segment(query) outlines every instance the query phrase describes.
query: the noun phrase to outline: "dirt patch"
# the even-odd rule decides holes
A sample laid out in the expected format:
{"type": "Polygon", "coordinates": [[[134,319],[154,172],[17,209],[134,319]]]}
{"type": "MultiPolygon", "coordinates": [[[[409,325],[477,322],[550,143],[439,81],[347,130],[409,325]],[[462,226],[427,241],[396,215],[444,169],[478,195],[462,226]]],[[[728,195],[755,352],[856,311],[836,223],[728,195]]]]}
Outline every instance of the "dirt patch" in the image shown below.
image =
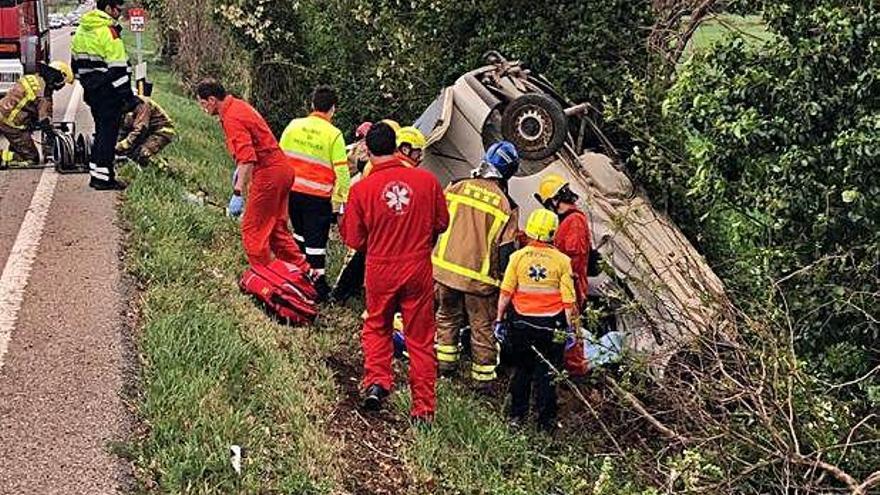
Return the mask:
{"type": "Polygon", "coordinates": [[[409,423],[387,407],[380,412],[367,412],[360,408],[359,382],[361,371],[359,366],[341,357],[331,356],[325,361],[332,370],[342,396],[332,414],[334,427],[340,436],[345,454],[344,487],[349,493],[382,495],[405,493],[411,484],[404,462],[399,455],[409,423]]]}

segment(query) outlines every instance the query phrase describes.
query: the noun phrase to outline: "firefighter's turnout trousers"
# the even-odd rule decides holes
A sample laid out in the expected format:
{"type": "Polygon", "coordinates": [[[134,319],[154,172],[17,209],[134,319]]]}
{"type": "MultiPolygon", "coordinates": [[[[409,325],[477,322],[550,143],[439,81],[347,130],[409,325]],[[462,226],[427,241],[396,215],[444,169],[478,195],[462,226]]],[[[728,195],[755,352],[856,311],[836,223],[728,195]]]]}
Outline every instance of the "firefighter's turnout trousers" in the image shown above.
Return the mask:
{"type": "Polygon", "coordinates": [[[469,324],[471,329],[471,340],[472,356],[471,375],[476,382],[488,382],[496,379],[496,367],[498,363],[498,354],[492,328],[497,306],[497,292],[486,295],[472,294],[456,290],[436,282],[435,291],[438,305],[437,318],[437,357],[441,372],[456,368],[459,358],[458,336],[461,329],[469,324]]]}

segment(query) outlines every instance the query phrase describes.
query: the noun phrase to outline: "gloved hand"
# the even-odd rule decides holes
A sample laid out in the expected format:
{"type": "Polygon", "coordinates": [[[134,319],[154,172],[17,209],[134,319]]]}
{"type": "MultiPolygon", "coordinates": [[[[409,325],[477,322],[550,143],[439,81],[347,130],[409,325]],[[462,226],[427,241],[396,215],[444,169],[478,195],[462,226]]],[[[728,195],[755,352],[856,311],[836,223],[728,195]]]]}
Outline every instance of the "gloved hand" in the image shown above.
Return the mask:
{"type": "Polygon", "coordinates": [[[53,129],[52,126],[51,121],[47,118],[40,120],[38,125],[40,130],[47,133],[51,133],[53,129]]]}
{"type": "Polygon", "coordinates": [[[242,196],[233,194],[229,202],[227,209],[227,213],[229,216],[236,217],[240,216],[242,214],[244,206],[244,200],[242,196]]]}
{"type": "Polygon", "coordinates": [[[58,129],[62,132],[66,133],[69,132],[70,129],[68,124],[66,123],[59,123],[58,125],[58,129]]]}
{"type": "Polygon", "coordinates": [[[575,345],[576,341],[576,328],[573,326],[569,326],[566,330],[566,335],[564,343],[564,348],[566,351],[570,349],[575,345]]]}
{"type": "Polygon", "coordinates": [[[115,151],[119,154],[124,154],[128,152],[130,150],[131,146],[128,140],[124,139],[125,140],[120,141],[116,144],[115,151]]]}
{"type": "Polygon", "coordinates": [[[503,321],[495,321],[493,328],[493,334],[498,343],[503,343],[506,341],[508,333],[508,324],[503,321]]]}

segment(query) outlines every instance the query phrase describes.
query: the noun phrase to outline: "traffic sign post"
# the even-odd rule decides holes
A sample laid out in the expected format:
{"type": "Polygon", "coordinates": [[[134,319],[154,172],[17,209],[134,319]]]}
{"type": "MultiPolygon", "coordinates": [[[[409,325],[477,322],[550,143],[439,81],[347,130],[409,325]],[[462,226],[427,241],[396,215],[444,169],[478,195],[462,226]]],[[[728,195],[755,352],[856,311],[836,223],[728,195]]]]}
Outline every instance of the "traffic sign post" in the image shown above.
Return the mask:
{"type": "Polygon", "coordinates": [[[146,65],[143,60],[143,54],[142,35],[146,28],[147,16],[146,10],[141,8],[131,8],[128,12],[130,28],[135,34],[136,41],[137,65],[135,69],[136,82],[138,93],[143,96],[148,96],[147,88],[149,84],[146,79],[146,65]]]}

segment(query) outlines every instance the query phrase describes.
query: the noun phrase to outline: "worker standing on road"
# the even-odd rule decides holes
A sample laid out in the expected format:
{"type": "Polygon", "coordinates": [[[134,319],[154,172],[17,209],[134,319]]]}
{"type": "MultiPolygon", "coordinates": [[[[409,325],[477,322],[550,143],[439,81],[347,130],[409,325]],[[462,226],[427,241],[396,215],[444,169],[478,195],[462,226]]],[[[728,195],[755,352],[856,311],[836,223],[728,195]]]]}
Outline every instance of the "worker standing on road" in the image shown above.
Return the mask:
{"type": "Polygon", "coordinates": [[[151,98],[138,96],[139,103],[132,112],[127,113],[124,117],[121,127],[121,140],[117,143],[115,148],[117,153],[130,158],[141,165],[145,165],[174,139],[176,133],[173,121],[157,102],[151,98]]]}
{"type": "MultiPolygon", "coordinates": [[[[353,295],[363,286],[364,272],[364,252],[349,251],[331,294],[331,299],[337,302],[343,302],[353,295]]],[[[404,127],[395,131],[397,149],[395,154],[406,167],[418,167],[422,161],[426,140],[424,135],[416,127],[404,127]]],[[[362,179],[369,175],[372,169],[367,159],[367,167],[362,172],[362,179]]]]}
{"type": "Polygon", "coordinates": [[[437,342],[438,361],[441,373],[452,373],[457,367],[459,358],[458,335],[463,326],[470,325],[472,357],[471,376],[480,390],[490,390],[495,379],[498,360],[497,346],[492,334],[500,280],[509,257],[515,249],[516,230],[518,225],[517,206],[507,194],[507,181],[518,171],[519,159],[515,146],[506,140],[492,145],[487,151],[481,165],[475,172],[475,177],[454,182],[447,187],[445,194],[450,214],[450,226],[441,237],[432,255],[436,295],[439,306],[437,316],[438,331],[437,342]]]}
{"type": "MultiPolygon", "coordinates": [[[[557,174],[549,174],[542,178],[536,198],[546,208],[558,215],[560,224],[554,240],[555,247],[571,259],[577,305],[575,313],[578,318],[585,309],[588,295],[588,267],[591,248],[591,238],[587,215],[575,206],[579,196],[570,190],[569,182],[557,174]]],[[[565,352],[565,369],[573,376],[584,376],[587,372],[588,364],[585,359],[583,338],[578,330],[575,345],[565,352]]]]}
{"type": "Polygon", "coordinates": [[[353,186],[342,222],[342,237],[350,248],[366,252],[366,305],[368,313],[362,331],[362,342],[365,362],[364,368],[365,407],[374,410],[379,408],[393,386],[392,360],[393,354],[392,331],[394,314],[399,307],[407,327],[407,346],[410,362],[409,372],[412,397],[411,415],[415,421],[428,423],[432,420],[436,405],[435,386],[436,382],[435,331],[432,282],[431,251],[437,238],[448,226],[448,214],[441,186],[435,177],[427,171],[408,167],[395,155],[395,133],[388,124],[380,123],[373,126],[366,138],[371,161],[374,166],[372,174],[353,186]]]}
{"type": "Polygon", "coordinates": [[[554,369],[561,370],[565,347],[573,343],[573,323],[575,298],[570,259],[550,244],[559,225],[557,216],[544,208],[532,212],[527,221],[526,234],[530,239],[529,245],[513,254],[505,272],[498,301],[494,333],[499,342],[509,342],[515,371],[510,387],[512,397],[510,412],[511,424],[519,426],[528,415],[532,385],[534,381],[538,424],[543,431],[552,432],[556,429],[557,400],[554,369]],[[507,311],[512,302],[512,310],[507,311]]]}
{"type": "Polygon", "coordinates": [[[40,129],[44,134],[44,144],[49,142],[47,138],[52,132],[52,94],[68,84],[72,84],[74,79],[72,70],[66,62],[55,61],[48,65],[40,62],[37,74],[26,75],[18,80],[0,101],[0,133],[9,143],[9,149],[3,153],[0,165],[37,165],[40,161],[40,154],[31,136],[31,130],[40,129]]]}
{"type": "Polygon", "coordinates": [[[289,201],[289,211],[294,231],[294,237],[304,251],[315,275],[315,286],[321,299],[325,299],[331,290],[325,278],[326,252],[330,229],[334,219],[333,202],[344,204],[347,200],[350,178],[346,148],[342,132],[331,123],[337,105],[337,95],[330,86],[317,86],[312,93],[312,112],[309,116],[292,120],[283,132],[280,142],[281,148],[293,161],[296,175],[289,201]]]}
{"type": "Polygon", "coordinates": [[[294,179],[294,171],[289,159],[284,155],[266,122],[253,107],[246,102],[227,94],[223,85],[211,78],[200,82],[196,88],[197,99],[205,112],[219,117],[226,139],[226,145],[236,164],[233,191],[228,208],[229,214],[237,217],[244,211],[241,227],[244,248],[251,265],[265,265],[272,261],[272,254],[284,261],[294,264],[302,270],[308,272],[309,266],[290,233],[288,225],[287,206],[289,191],[294,179]],[[247,196],[246,207],[243,195],[247,196]]]}
{"type": "Polygon", "coordinates": [[[123,0],[97,0],[97,9],[87,12],[82,18],[73,38],[71,46],[73,70],[83,87],[85,104],[89,105],[95,126],[95,138],[91,152],[90,175],[90,187],[100,190],[120,189],[124,187],[116,181],[114,168],[115,150],[122,114],[134,108],[139,102],[132,92],[130,76],[131,72],[121,34],[122,28],[117,22],[122,10],[123,0]]]}

